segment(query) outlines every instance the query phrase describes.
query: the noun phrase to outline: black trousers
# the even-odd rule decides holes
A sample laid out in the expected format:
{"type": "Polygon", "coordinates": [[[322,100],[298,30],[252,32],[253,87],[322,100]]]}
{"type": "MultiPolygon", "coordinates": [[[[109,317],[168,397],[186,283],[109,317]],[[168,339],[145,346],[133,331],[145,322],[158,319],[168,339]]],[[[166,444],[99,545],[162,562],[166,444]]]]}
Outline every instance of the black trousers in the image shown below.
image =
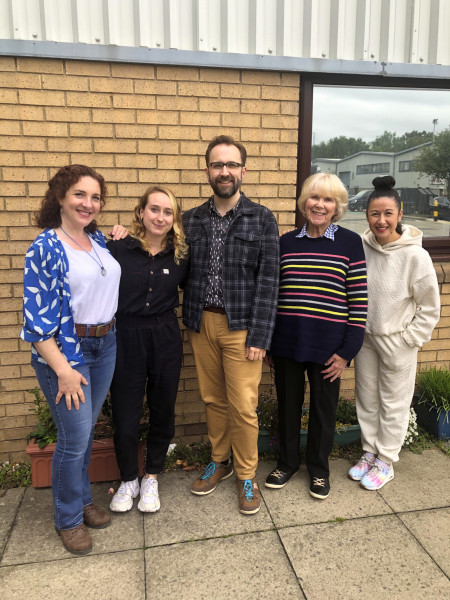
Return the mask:
{"type": "Polygon", "coordinates": [[[123,482],[134,480],[138,475],[138,439],[139,425],[143,411],[143,400],[146,395],[150,416],[147,439],[146,472],[150,474],[156,474],[162,471],[169,444],[174,434],[175,405],[182,361],[182,344],[180,328],[174,311],[169,311],[163,315],[143,318],[129,316],[117,318],[117,355],[115,372],[111,386],[111,398],[113,418],[115,429],[114,439],[116,456],[123,482]]]}
{"type": "Polygon", "coordinates": [[[305,370],[310,384],[310,404],[306,456],[306,466],[311,477],[328,478],[329,474],[328,458],[332,450],[336,419],[336,409],[339,397],[340,383],[340,378],[331,383],[328,379],[324,379],[321,371],[325,369],[325,365],[311,362],[297,362],[289,358],[274,357],[275,379],[278,401],[280,454],[278,463],[278,467],[283,470],[298,469],[300,465],[300,428],[305,389],[305,370]]]}

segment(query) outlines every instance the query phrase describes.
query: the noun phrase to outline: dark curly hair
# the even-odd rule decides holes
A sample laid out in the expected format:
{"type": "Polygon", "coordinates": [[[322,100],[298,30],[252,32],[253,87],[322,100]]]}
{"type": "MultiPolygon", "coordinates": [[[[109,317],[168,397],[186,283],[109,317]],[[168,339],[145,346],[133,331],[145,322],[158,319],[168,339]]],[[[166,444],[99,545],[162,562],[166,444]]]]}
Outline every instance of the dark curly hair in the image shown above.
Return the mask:
{"type": "MultiPolygon", "coordinates": [[[[42,228],[56,228],[61,225],[60,202],[65,196],[70,187],[77,183],[83,177],[90,177],[94,179],[99,183],[100,189],[100,200],[102,209],[104,205],[107,189],[104,178],[91,167],[75,164],[77,165],[70,165],[60,168],[56,174],[48,181],[48,188],[42,201],[40,209],[35,215],[34,220],[37,227],[42,228]]],[[[95,219],[85,229],[89,232],[93,232],[98,228],[95,219]]]]}
{"type": "MultiPolygon", "coordinates": [[[[380,177],[373,178],[372,184],[374,188],[373,192],[369,196],[366,211],[367,215],[371,201],[381,197],[387,197],[392,199],[395,201],[398,211],[400,212],[402,208],[401,201],[399,194],[394,188],[396,181],[392,176],[384,176],[380,177]]],[[[403,231],[401,223],[399,222],[396,228],[396,232],[401,235],[403,231]]]]}

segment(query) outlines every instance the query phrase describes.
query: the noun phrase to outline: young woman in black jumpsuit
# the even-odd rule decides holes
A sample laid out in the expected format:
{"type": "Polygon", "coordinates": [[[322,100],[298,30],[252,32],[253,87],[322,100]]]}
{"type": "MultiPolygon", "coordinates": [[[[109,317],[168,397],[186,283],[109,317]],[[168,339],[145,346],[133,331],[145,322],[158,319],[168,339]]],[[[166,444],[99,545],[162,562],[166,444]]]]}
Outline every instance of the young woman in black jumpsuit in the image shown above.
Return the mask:
{"type": "Polygon", "coordinates": [[[157,476],[162,470],[169,444],[174,434],[174,410],[182,361],[182,340],[175,309],[178,305],[178,287],[186,273],[188,251],[181,223],[181,210],[177,200],[170,190],[162,187],[152,187],[145,192],[136,208],[130,236],[123,240],[108,243],[108,248],[122,269],[116,318],[117,336],[117,360],[111,388],[115,449],[122,481],[110,504],[111,511],[124,512],[132,508],[134,499],[140,494],[138,509],[144,512],[156,512],[160,507],[157,476]],[[138,472],[138,433],[145,394],[150,414],[147,440],[146,473],[139,487],[138,472]]]}

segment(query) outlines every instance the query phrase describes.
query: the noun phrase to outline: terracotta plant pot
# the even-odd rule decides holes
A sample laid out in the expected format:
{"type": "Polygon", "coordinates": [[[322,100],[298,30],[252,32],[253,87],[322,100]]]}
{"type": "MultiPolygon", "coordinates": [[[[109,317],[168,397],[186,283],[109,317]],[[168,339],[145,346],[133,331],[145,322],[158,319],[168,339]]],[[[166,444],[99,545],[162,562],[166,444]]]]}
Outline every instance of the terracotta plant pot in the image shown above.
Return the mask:
{"type": "MultiPolygon", "coordinates": [[[[114,444],[112,438],[104,438],[106,439],[94,440],[92,448],[90,464],[89,465],[89,476],[91,482],[111,481],[120,479],[120,474],[115,455],[114,444]]],[[[31,461],[32,477],[32,486],[36,488],[47,487],[51,487],[51,471],[53,454],[56,444],[50,444],[41,449],[32,439],[27,446],[26,452],[29,456],[31,461]]],[[[139,475],[142,476],[144,471],[144,445],[142,442],[139,446],[138,462],[139,460],[139,475]]]]}

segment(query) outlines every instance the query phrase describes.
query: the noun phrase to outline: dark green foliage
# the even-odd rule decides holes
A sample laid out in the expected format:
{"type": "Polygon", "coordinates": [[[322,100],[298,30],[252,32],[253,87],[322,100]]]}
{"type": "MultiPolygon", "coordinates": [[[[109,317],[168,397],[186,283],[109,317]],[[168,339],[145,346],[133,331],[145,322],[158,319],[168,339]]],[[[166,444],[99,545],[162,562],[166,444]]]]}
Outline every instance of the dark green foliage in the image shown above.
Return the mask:
{"type": "Polygon", "coordinates": [[[209,463],[211,459],[211,446],[209,442],[203,443],[194,443],[186,445],[181,444],[176,446],[167,456],[165,462],[164,470],[178,469],[191,470],[196,467],[200,467],[209,463]]]}
{"type": "Polygon", "coordinates": [[[357,425],[358,423],[356,411],[356,408],[352,401],[346,398],[340,398],[337,406],[336,417],[336,421],[343,424],[352,425],[357,425]]]}
{"type": "Polygon", "coordinates": [[[29,462],[19,463],[12,463],[6,462],[0,464],[0,490],[19,487],[28,487],[31,483],[31,465],[29,462]]]}
{"type": "Polygon", "coordinates": [[[438,415],[438,419],[443,410],[448,423],[450,408],[450,370],[447,368],[439,368],[433,367],[417,373],[416,380],[417,391],[420,397],[419,404],[427,402],[431,403],[437,409],[438,415]]]}
{"type": "Polygon", "coordinates": [[[433,176],[439,179],[447,180],[447,193],[449,193],[450,183],[450,128],[435,136],[434,144],[423,149],[415,160],[416,168],[419,172],[433,176]]]}
{"type": "Polygon", "coordinates": [[[42,448],[49,444],[53,443],[57,441],[57,429],[50,411],[50,409],[46,400],[38,387],[27,391],[34,396],[33,405],[30,409],[31,412],[35,414],[37,418],[37,422],[33,431],[28,434],[27,440],[34,438],[39,447],[42,448]]]}

